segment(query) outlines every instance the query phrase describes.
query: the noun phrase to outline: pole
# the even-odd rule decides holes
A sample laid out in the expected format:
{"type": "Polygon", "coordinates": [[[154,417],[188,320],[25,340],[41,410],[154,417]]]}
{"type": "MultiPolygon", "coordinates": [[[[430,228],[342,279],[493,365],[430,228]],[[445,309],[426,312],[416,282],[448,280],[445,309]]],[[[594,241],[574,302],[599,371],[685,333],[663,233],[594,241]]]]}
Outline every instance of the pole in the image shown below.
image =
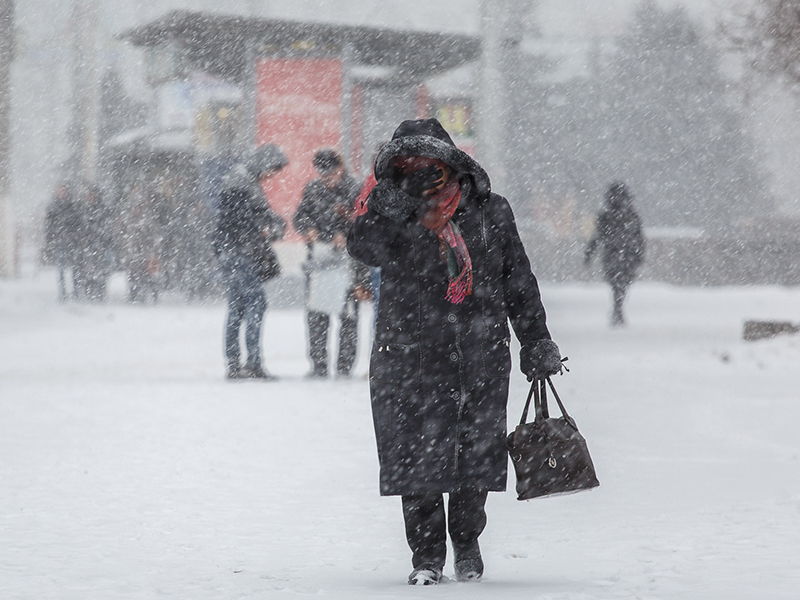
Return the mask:
{"type": "Polygon", "coordinates": [[[14,0],[0,0],[0,277],[11,277],[16,274],[15,251],[15,233],[13,204],[10,194],[11,166],[11,145],[10,124],[11,94],[10,78],[11,74],[11,66],[14,56],[14,0]]]}
{"type": "Polygon", "coordinates": [[[341,148],[346,167],[351,174],[354,168],[353,151],[353,133],[352,129],[353,121],[353,108],[352,104],[353,92],[352,67],[354,63],[354,52],[352,43],[348,41],[344,45],[342,52],[343,80],[341,115],[342,121],[342,129],[341,148]]]}
{"type": "Polygon", "coordinates": [[[493,189],[501,194],[508,193],[508,174],[509,124],[511,97],[509,91],[518,63],[516,59],[523,32],[524,22],[533,4],[532,0],[482,0],[480,8],[480,25],[482,49],[480,65],[479,92],[476,114],[479,159],[491,177],[493,189]]]}
{"type": "Polygon", "coordinates": [[[79,184],[96,182],[97,176],[98,148],[99,88],[98,84],[96,35],[98,23],[97,0],[74,0],[71,18],[72,37],[72,80],[73,84],[72,97],[72,119],[70,135],[71,153],[69,173],[72,180],[79,184]]]}

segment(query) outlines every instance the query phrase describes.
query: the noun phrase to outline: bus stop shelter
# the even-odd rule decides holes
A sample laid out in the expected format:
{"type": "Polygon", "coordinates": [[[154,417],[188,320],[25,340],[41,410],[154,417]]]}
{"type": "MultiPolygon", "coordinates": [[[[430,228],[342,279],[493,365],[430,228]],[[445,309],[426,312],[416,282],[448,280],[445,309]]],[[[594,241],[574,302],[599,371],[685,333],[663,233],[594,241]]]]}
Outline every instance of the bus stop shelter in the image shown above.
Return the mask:
{"type": "Polygon", "coordinates": [[[266,191],[274,209],[290,222],[305,184],[316,176],[312,164],[313,154],[320,148],[340,149],[352,173],[364,176],[380,143],[387,140],[401,119],[429,117],[431,108],[425,80],[479,58],[480,42],[477,37],[463,35],[220,15],[188,11],[173,11],[156,20],[122,33],[121,38],[145,50],[148,82],[157,91],[156,128],[160,133],[181,128],[198,158],[230,154],[269,142],[279,144],[291,161],[266,191]],[[218,95],[196,94],[198,76],[205,77],[206,84],[229,89],[218,95]],[[199,95],[212,107],[195,105],[199,95]],[[182,114],[182,118],[170,122],[169,114],[182,114]],[[212,103],[208,98],[224,98],[212,103]]]}

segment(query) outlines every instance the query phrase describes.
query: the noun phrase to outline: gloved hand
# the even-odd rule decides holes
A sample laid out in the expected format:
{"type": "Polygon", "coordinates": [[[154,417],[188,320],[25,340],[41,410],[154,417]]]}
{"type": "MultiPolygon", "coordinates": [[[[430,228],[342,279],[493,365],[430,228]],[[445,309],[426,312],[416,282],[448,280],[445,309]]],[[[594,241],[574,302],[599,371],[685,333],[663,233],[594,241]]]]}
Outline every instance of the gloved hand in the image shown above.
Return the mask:
{"type": "Polygon", "coordinates": [[[560,352],[558,347],[552,340],[546,339],[534,341],[532,344],[523,346],[520,351],[520,364],[521,370],[527,377],[529,382],[535,379],[542,379],[562,372],[562,364],[560,352]]]}
{"type": "Polygon", "coordinates": [[[436,188],[442,181],[444,174],[442,169],[436,165],[432,165],[406,174],[398,173],[395,180],[399,188],[405,193],[413,197],[421,198],[426,191],[436,188]]]}

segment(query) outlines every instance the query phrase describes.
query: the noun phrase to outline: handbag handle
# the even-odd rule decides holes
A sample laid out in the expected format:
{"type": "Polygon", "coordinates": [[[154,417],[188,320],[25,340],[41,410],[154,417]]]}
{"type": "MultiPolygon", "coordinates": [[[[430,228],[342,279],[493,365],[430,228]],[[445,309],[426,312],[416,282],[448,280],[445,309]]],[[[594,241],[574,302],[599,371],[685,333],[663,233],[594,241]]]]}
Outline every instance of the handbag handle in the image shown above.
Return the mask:
{"type": "Polygon", "coordinates": [[[531,399],[536,391],[537,397],[537,406],[538,404],[538,380],[534,380],[531,386],[522,414],[521,419],[519,424],[523,425],[527,422],[527,418],[531,399]]]}
{"type": "Polygon", "coordinates": [[[547,396],[545,382],[547,383],[555,398],[563,417],[575,428],[575,422],[568,413],[555,388],[550,377],[540,380],[534,380],[531,386],[522,414],[520,425],[524,425],[527,420],[531,399],[534,398],[535,416],[534,422],[540,422],[550,417],[547,402],[547,396]]]}

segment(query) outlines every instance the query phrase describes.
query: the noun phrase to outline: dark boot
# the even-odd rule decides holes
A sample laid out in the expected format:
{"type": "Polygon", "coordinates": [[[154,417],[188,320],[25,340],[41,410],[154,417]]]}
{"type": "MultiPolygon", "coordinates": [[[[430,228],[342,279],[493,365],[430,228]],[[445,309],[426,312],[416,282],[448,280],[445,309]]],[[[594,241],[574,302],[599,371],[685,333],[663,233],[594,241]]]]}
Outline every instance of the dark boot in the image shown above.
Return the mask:
{"type": "Polygon", "coordinates": [[[242,370],[242,377],[267,381],[272,381],[277,380],[277,377],[267,372],[260,363],[252,363],[248,362],[242,370]]]}
{"type": "Polygon", "coordinates": [[[241,368],[237,361],[228,361],[226,375],[227,379],[237,379],[241,378],[241,368]]]}
{"type": "Polygon", "coordinates": [[[442,579],[442,571],[437,567],[430,565],[424,565],[414,569],[408,578],[409,585],[437,585],[442,579]]]}
{"type": "Polygon", "coordinates": [[[479,543],[476,541],[464,547],[460,547],[456,544],[453,545],[455,575],[457,580],[462,582],[479,581],[483,574],[484,566],[480,552],[479,543]]]}

